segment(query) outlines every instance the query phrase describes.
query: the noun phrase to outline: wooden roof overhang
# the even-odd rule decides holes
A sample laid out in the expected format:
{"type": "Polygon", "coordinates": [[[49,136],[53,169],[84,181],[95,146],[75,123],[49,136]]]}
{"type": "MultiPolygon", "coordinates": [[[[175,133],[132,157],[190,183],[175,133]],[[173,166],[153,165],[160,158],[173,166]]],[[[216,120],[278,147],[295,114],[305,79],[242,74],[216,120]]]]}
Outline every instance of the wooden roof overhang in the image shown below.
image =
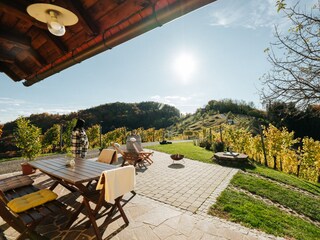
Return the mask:
{"type": "Polygon", "coordinates": [[[29,86],[86,59],[112,48],[150,30],[151,30],[187,13],[215,1],[216,0],[61,0],[49,1],[17,0],[0,0],[0,70],[15,81],[25,80],[22,84],[29,86]],[[77,15],[79,19],[78,23],[73,26],[66,27],[66,34],[61,37],[54,36],[48,31],[45,23],[42,23],[29,16],[26,10],[27,6],[33,3],[42,3],[52,3],[70,10],[77,15]]]}

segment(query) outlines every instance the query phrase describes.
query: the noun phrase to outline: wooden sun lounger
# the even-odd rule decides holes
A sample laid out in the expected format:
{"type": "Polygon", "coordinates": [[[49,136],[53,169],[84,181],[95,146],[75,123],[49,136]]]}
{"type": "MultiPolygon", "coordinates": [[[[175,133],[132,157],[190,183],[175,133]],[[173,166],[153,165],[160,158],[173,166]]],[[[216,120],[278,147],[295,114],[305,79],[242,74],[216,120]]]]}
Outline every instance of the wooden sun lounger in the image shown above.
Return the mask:
{"type": "Polygon", "coordinates": [[[142,166],[146,167],[145,166],[143,162],[144,161],[142,157],[143,156],[136,152],[131,152],[123,151],[119,146],[118,148],[117,144],[113,143],[112,145],[117,151],[117,152],[121,154],[123,158],[122,166],[123,166],[127,163],[136,166],[137,164],[140,168],[142,166]]]}
{"type": "Polygon", "coordinates": [[[43,238],[39,234],[34,231],[37,225],[46,217],[51,214],[56,214],[66,207],[63,204],[57,200],[51,201],[39,206],[20,213],[14,213],[6,204],[11,200],[39,190],[39,189],[32,185],[32,181],[30,177],[20,175],[0,180],[0,216],[13,228],[21,234],[17,239],[24,239],[28,238],[37,240],[43,238]],[[25,182],[26,186],[22,186],[21,182],[25,182]]]}

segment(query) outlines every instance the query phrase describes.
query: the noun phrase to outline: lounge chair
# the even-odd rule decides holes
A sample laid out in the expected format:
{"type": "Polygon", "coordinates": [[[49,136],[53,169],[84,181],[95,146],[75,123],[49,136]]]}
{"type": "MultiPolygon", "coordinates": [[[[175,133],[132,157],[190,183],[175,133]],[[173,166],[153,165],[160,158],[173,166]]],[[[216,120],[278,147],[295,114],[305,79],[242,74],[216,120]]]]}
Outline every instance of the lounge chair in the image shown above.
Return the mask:
{"type": "MultiPolygon", "coordinates": [[[[0,214],[1,218],[5,221],[18,232],[21,234],[17,239],[42,239],[43,237],[34,231],[37,225],[46,217],[51,214],[56,214],[62,211],[65,207],[62,203],[56,200],[49,200],[42,204],[32,206],[30,201],[27,207],[26,204],[20,204],[22,196],[25,199],[35,199],[28,196],[32,193],[34,198],[36,195],[40,197],[40,190],[32,185],[33,181],[30,177],[21,175],[12,177],[0,180],[0,214]]],[[[45,192],[51,194],[51,196],[56,197],[56,195],[46,188],[45,190],[41,190],[41,193],[45,192]]],[[[38,197],[38,201],[40,200],[38,197]]]]}
{"type": "Polygon", "coordinates": [[[128,151],[135,152],[139,154],[143,160],[150,164],[154,163],[153,162],[153,160],[151,158],[153,152],[149,151],[145,151],[142,147],[141,142],[141,137],[138,135],[131,135],[127,137],[126,146],[128,151]]]}
{"type": "Polygon", "coordinates": [[[127,163],[131,165],[137,166],[135,165],[137,165],[141,168],[142,166],[146,167],[145,166],[143,162],[142,156],[138,153],[137,152],[133,152],[123,151],[118,143],[112,143],[112,145],[115,149],[116,151],[122,155],[123,159],[123,161],[122,166],[123,166],[127,163]]]}

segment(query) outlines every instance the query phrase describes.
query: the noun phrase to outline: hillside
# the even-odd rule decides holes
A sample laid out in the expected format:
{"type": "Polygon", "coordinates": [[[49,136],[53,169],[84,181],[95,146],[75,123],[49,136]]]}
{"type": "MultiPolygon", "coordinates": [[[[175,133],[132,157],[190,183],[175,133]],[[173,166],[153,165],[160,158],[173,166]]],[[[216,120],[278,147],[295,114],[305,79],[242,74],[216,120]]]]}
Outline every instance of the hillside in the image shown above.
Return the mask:
{"type": "MultiPolygon", "coordinates": [[[[134,129],[142,127],[146,129],[149,128],[165,128],[175,123],[180,118],[180,111],[174,107],[164,104],[155,102],[125,103],[117,102],[115,103],[105,104],[65,115],[43,113],[41,114],[33,114],[27,119],[30,119],[31,123],[42,129],[43,133],[55,124],[63,124],[75,118],[80,117],[86,121],[86,128],[90,127],[96,124],[101,124],[102,126],[103,133],[105,133],[116,128],[127,126],[128,129],[134,129]]],[[[2,138],[12,134],[16,125],[15,121],[4,124],[2,138]]]]}
{"type": "Polygon", "coordinates": [[[186,131],[200,131],[204,128],[211,128],[222,124],[227,123],[247,128],[253,131],[258,119],[260,123],[266,123],[266,117],[264,112],[256,109],[254,107],[242,102],[239,102],[231,100],[216,101],[212,100],[203,108],[199,109],[193,114],[188,114],[184,117],[180,118],[178,122],[166,129],[174,135],[180,134],[186,131]]]}

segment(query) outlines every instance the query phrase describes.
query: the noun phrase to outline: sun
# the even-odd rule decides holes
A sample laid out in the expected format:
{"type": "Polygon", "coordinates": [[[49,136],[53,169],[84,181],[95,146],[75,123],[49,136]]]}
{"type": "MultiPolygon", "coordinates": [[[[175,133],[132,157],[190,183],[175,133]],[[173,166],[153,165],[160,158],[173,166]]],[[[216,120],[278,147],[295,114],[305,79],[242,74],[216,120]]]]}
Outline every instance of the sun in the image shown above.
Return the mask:
{"type": "Polygon", "coordinates": [[[182,82],[187,83],[191,81],[193,75],[194,75],[196,68],[196,62],[194,57],[189,53],[181,53],[180,55],[176,55],[178,56],[174,59],[173,66],[174,71],[178,76],[179,78],[182,82]]]}

